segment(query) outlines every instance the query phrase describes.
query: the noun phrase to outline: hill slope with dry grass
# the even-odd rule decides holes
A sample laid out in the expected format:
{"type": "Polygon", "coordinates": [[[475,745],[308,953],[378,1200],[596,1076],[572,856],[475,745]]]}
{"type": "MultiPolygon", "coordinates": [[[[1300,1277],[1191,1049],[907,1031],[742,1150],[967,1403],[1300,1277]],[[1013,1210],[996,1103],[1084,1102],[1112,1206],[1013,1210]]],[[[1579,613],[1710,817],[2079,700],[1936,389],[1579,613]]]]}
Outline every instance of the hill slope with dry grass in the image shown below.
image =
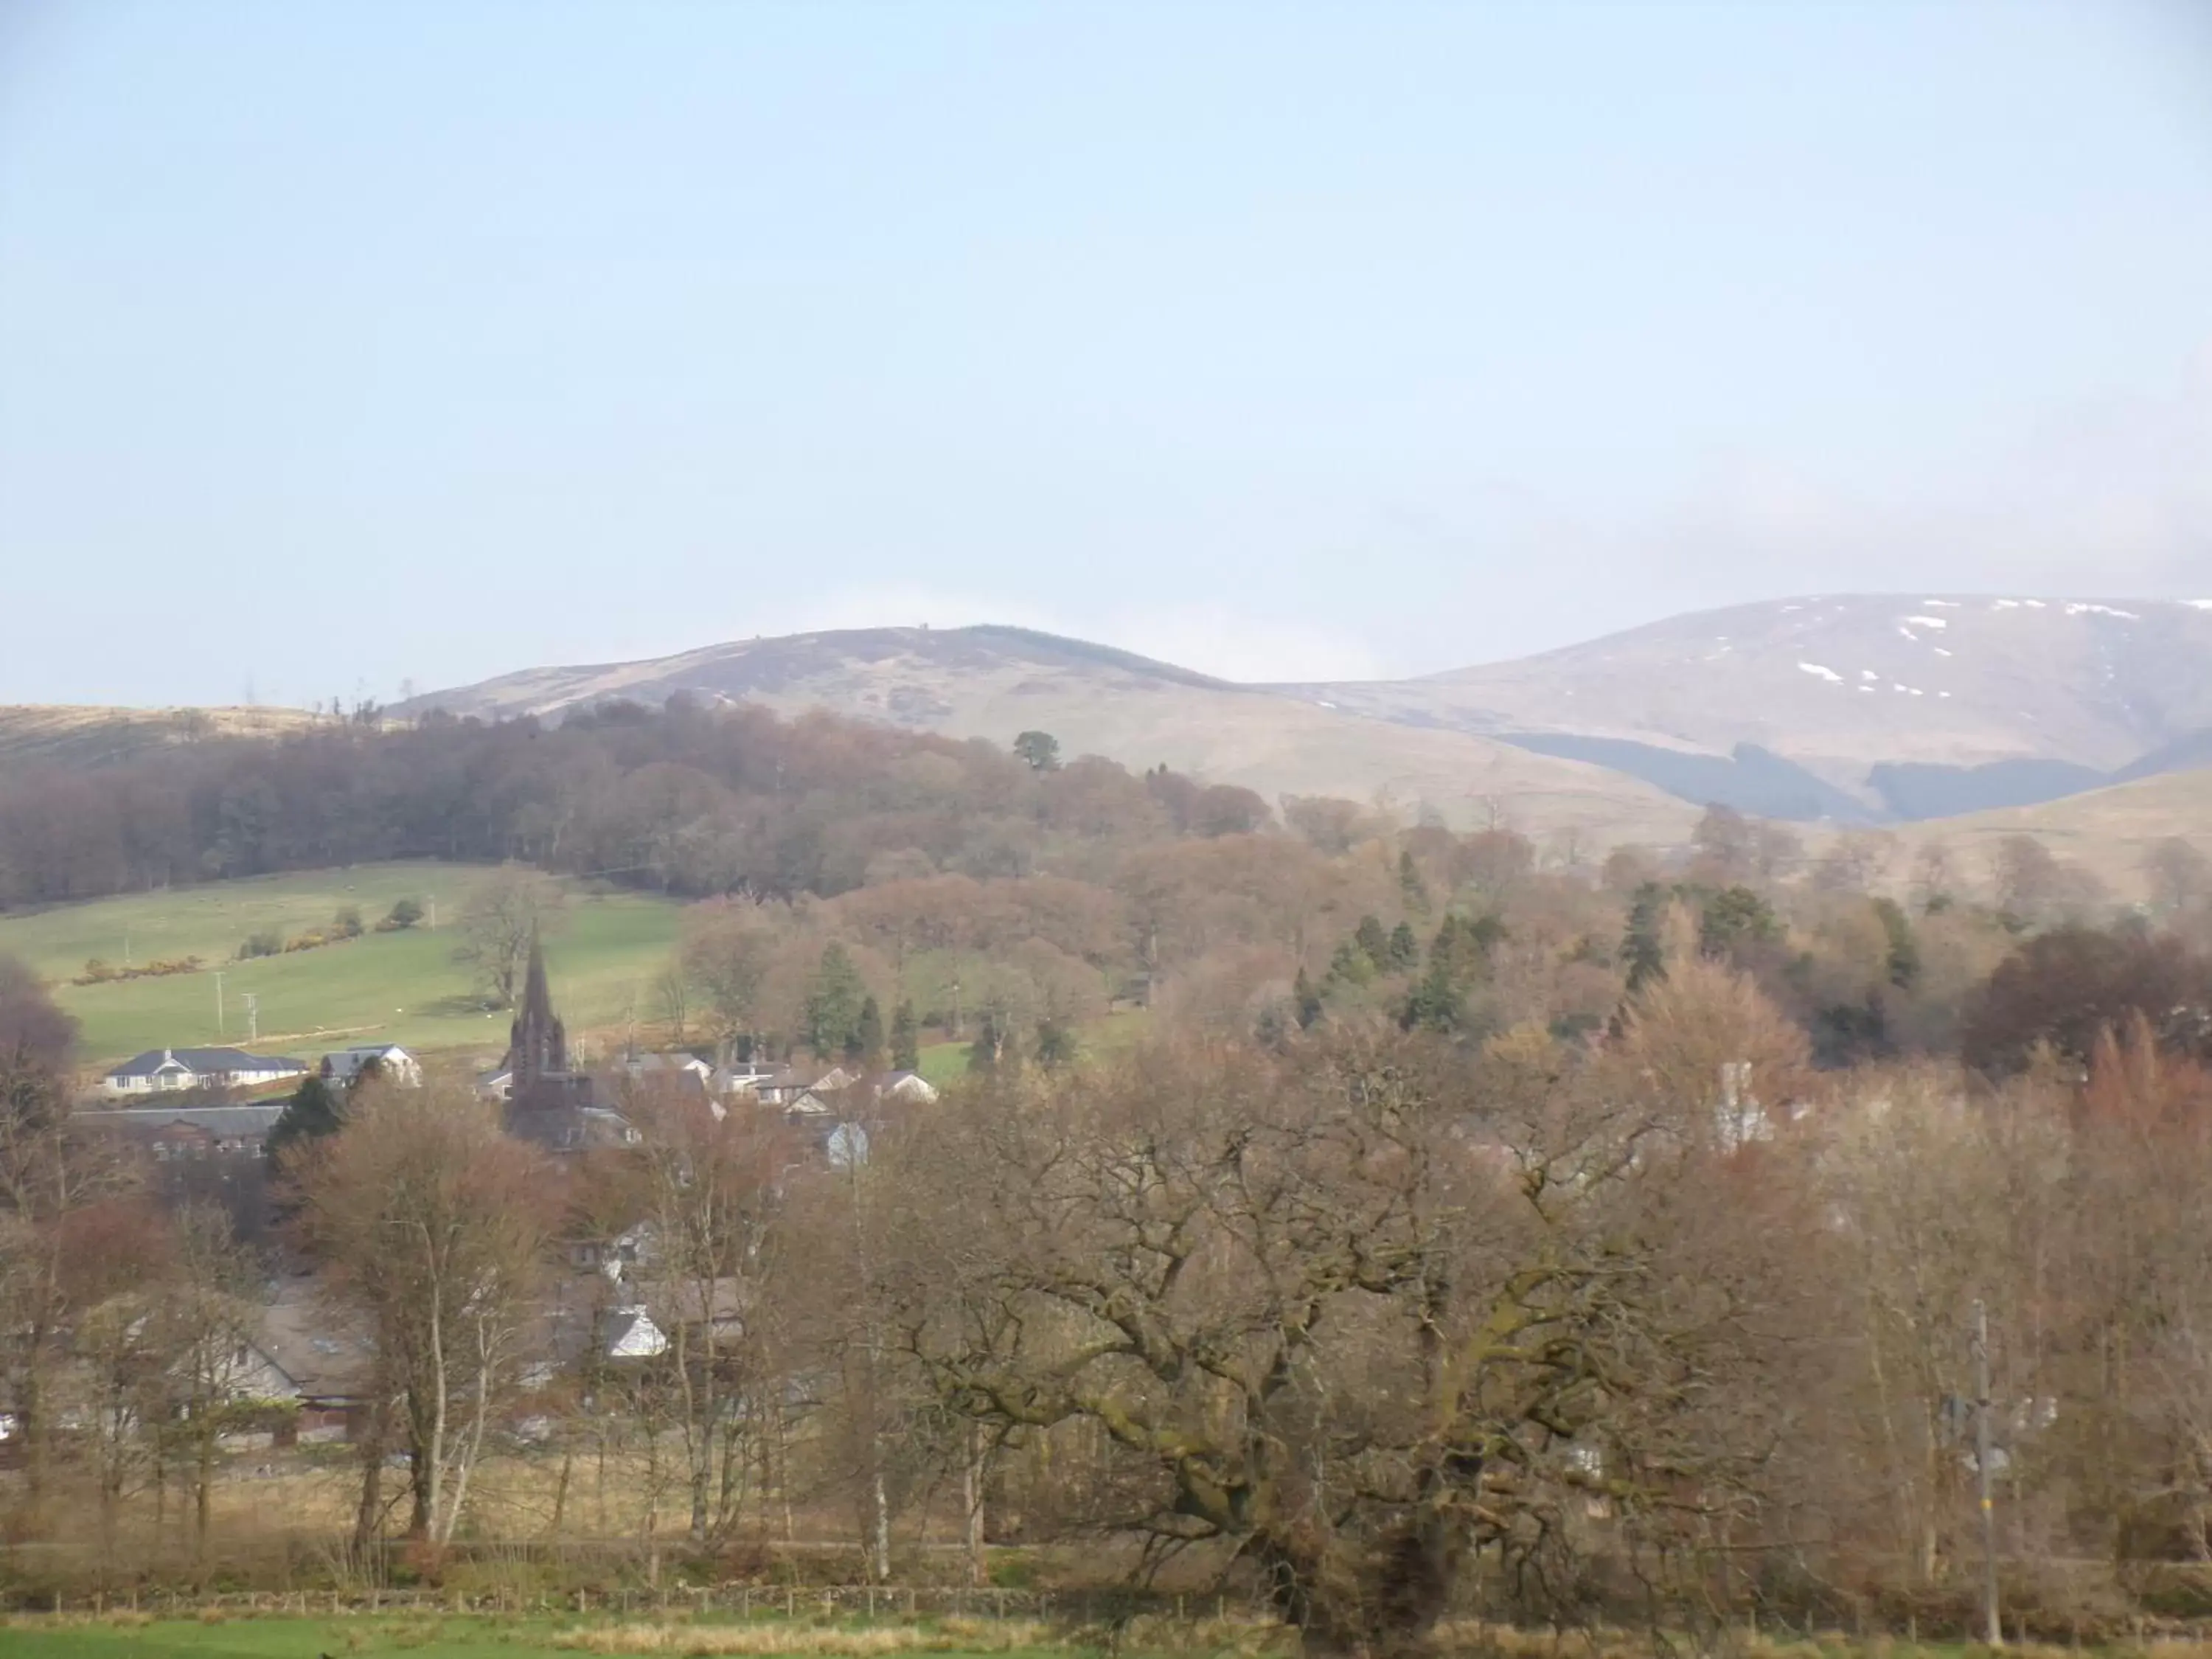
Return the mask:
{"type": "Polygon", "coordinates": [[[641,663],[528,671],[405,704],[401,714],[432,708],[483,715],[556,713],[572,706],[622,697],[657,703],[676,695],[758,704],[788,715],[815,709],[943,735],[1007,743],[1025,729],[1053,732],[1068,757],[1097,753],[1136,768],[1161,764],[1217,782],[1248,786],[1272,800],[1283,794],[1327,794],[1367,801],[1385,796],[1409,813],[1425,807],[1463,827],[1499,819],[1539,838],[1569,830],[1594,841],[1680,842],[1695,817],[1694,806],[1651,785],[1595,765],[1547,757],[1474,734],[1380,720],[1217,679],[1111,648],[1012,628],[854,629],[739,642],[641,663]]]}
{"type": "Polygon", "coordinates": [[[1969,871],[1984,872],[1997,843],[2008,836],[2026,834],[2099,878],[2117,895],[2133,901],[2144,894],[2142,860],[2159,842],[2179,837],[2212,853],[2212,769],[2198,769],[2146,778],[2041,805],[1965,816],[1909,826],[1899,836],[1907,854],[1930,842],[1942,842],[1969,871]]]}
{"type": "Polygon", "coordinates": [[[216,736],[275,738],[310,726],[317,717],[305,710],[258,707],[142,708],[67,705],[0,705],[0,768],[42,763],[85,767],[131,757],[149,750],[216,736]]]}

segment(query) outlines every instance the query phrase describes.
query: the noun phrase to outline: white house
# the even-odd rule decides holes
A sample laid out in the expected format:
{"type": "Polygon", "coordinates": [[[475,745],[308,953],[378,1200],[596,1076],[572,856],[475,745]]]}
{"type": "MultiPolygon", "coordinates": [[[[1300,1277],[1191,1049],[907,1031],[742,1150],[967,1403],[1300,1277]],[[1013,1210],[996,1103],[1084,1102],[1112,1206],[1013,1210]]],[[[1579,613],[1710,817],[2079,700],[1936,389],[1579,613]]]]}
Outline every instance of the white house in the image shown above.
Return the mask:
{"type": "Polygon", "coordinates": [[[421,1087],[422,1074],[420,1061],[408,1051],[396,1044],[378,1044],[351,1047],[324,1055],[320,1065],[321,1076],[340,1088],[350,1086],[364,1066],[374,1063],[381,1078],[404,1087],[421,1087]]]}
{"type": "Polygon", "coordinates": [[[176,1048],[143,1053],[101,1076],[97,1091],[109,1097],[126,1097],[178,1091],[250,1089],[278,1084],[306,1075],[307,1066],[297,1059],[255,1055],[235,1048],[176,1048]]]}

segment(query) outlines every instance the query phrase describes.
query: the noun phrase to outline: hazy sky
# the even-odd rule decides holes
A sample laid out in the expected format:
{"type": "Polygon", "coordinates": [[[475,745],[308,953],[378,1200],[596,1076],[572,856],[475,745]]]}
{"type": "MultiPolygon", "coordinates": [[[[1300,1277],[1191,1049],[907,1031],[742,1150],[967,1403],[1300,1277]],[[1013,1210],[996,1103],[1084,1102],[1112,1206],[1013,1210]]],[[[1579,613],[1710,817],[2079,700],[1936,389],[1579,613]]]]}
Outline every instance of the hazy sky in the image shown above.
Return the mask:
{"type": "Polygon", "coordinates": [[[2212,6],[2203,0],[1715,4],[872,3],[0,2],[0,701],[298,701],[453,684],[532,663],[609,660],[807,626],[1007,619],[1107,640],[1241,678],[1425,672],[1526,652],[1690,607],[1791,592],[1901,587],[2212,595],[2212,6]]]}

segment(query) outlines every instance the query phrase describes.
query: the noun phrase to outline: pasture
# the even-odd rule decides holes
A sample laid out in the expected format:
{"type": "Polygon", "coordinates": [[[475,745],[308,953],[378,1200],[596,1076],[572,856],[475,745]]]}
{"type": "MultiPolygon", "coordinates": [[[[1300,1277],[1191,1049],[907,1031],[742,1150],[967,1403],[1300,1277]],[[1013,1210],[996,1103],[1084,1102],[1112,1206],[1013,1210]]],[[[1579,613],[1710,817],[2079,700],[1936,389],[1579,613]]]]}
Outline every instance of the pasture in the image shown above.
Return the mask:
{"type": "MultiPolygon", "coordinates": [[[[507,1039],[507,1016],[485,1008],[471,964],[455,958],[463,940],[457,921],[471,891],[490,873],[486,866],[424,861],[388,864],[239,880],[101,900],[0,919],[0,954],[18,956],[53,983],[58,1001],[81,1022],[83,1059],[102,1065],[153,1047],[246,1042],[246,994],[258,1000],[257,1048],[312,1057],[322,1048],[357,1042],[395,1042],[416,1049],[501,1049],[507,1039]],[[435,908],[438,922],[288,954],[240,962],[235,953],[251,933],[271,928],[289,938],[328,925],[341,906],[354,906],[370,927],[403,896],[435,908]],[[119,966],[198,955],[205,965],[198,972],[82,986],[69,983],[93,957],[119,966]]],[[[678,939],[679,906],[647,895],[591,890],[574,883],[545,946],[557,1006],[575,1032],[654,1021],[650,988],[678,939]]]]}

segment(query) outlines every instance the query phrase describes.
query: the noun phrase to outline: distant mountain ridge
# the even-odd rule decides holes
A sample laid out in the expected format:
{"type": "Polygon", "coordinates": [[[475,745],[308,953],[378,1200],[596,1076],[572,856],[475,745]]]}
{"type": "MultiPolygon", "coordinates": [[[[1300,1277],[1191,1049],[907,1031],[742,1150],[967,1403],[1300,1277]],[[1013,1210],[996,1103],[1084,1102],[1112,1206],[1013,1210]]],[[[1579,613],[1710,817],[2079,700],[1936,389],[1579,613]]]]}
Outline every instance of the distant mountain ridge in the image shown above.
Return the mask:
{"type": "Polygon", "coordinates": [[[1236,684],[1116,648],[1010,626],[868,629],[755,639],[637,663],[530,670],[416,700],[399,711],[555,715],[568,707],[623,696],[657,702],[680,693],[797,712],[810,708],[948,735],[1007,740],[1024,728],[1053,731],[1070,755],[1097,752],[1139,766],[1158,762],[1274,793],[1382,793],[1461,819],[1498,813],[1502,800],[1542,826],[1652,833],[1668,823],[1654,798],[1698,806],[1717,800],[1774,817],[1879,823],[2033,805],[2134,776],[2212,763],[2212,603],[1921,594],[1820,596],[1689,614],[1526,659],[1391,682],[1236,684]]]}

